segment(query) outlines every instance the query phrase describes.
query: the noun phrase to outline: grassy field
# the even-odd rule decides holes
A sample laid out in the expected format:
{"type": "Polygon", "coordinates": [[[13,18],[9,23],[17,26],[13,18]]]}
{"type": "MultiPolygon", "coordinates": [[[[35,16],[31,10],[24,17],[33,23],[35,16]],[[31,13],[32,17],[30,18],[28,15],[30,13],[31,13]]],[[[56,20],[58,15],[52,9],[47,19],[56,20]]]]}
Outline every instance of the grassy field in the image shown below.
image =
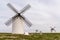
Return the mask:
{"type": "Polygon", "coordinates": [[[0,40],[60,40],[60,33],[43,33],[42,35],[39,33],[30,33],[30,35],[25,35],[17,34],[5,33],[0,33],[0,40]]]}

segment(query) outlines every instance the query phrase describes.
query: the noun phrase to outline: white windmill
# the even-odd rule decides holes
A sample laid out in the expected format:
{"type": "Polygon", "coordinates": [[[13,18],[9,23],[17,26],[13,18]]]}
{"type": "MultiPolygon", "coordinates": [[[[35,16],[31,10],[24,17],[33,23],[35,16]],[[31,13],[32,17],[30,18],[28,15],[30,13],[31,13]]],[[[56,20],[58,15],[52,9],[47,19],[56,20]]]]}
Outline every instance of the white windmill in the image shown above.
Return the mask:
{"type": "Polygon", "coordinates": [[[21,14],[23,13],[31,7],[29,4],[27,5],[19,12],[9,3],[6,5],[8,6],[17,14],[14,16],[9,20],[5,23],[8,27],[12,22],[12,33],[17,34],[24,34],[24,22],[29,26],[31,26],[33,24],[27,20],[29,19],[27,19],[21,14]]]}

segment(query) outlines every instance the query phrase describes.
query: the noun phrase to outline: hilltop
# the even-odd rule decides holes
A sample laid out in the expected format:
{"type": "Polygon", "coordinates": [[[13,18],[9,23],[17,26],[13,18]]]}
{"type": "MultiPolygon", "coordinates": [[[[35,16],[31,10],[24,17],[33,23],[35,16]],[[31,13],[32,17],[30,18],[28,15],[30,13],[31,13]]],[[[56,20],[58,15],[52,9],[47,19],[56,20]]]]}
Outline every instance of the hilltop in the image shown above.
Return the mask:
{"type": "Polygon", "coordinates": [[[25,35],[17,34],[5,33],[0,33],[0,40],[60,40],[60,33],[42,33],[44,34],[36,33],[30,33],[30,35],[25,35]]]}

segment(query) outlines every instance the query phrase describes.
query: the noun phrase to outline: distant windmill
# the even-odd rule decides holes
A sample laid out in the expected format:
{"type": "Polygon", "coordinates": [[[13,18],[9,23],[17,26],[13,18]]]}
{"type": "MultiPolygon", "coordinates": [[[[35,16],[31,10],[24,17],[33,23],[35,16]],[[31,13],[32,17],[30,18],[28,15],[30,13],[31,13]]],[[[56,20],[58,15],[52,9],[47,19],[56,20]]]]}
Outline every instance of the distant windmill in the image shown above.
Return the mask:
{"type": "Polygon", "coordinates": [[[21,14],[28,10],[31,6],[29,4],[27,5],[19,12],[9,3],[6,5],[11,8],[16,14],[15,16],[14,16],[9,20],[5,23],[8,27],[12,22],[12,33],[17,34],[24,34],[24,22],[29,26],[31,26],[33,24],[27,20],[29,19],[27,19],[21,14]]]}
{"type": "Polygon", "coordinates": [[[53,25],[49,27],[52,29],[50,29],[52,33],[53,31],[56,32],[55,27],[56,26],[52,27],[53,25]]]}

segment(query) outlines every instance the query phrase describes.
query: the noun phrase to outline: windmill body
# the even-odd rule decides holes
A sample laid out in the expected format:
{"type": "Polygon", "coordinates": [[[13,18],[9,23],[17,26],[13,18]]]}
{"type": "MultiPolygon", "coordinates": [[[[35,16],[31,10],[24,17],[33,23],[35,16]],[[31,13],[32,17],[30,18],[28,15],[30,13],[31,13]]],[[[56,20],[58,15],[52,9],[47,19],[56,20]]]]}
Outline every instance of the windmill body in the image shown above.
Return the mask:
{"type": "Polygon", "coordinates": [[[24,34],[24,25],[25,23],[29,26],[33,25],[32,24],[32,23],[27,20],[29,19],[26,19],[26,17],[22,15],[20,15],[26,11],[26,10],[30,8],[30,5],[29,4],[24,7],[20,12],[20,14],[10,3],[6,4],[17,14],[14,16],[9,20],[5,23],[8,27],[12,22],[12,33],[15,34],[24,34]]]}
{"type": "Polygon", "coordinates": [[[19,17],[15,18],[15,19],[12,24],[12,33],[15,34],[24,34],[24,22],[22,18],[19,17]]]}

